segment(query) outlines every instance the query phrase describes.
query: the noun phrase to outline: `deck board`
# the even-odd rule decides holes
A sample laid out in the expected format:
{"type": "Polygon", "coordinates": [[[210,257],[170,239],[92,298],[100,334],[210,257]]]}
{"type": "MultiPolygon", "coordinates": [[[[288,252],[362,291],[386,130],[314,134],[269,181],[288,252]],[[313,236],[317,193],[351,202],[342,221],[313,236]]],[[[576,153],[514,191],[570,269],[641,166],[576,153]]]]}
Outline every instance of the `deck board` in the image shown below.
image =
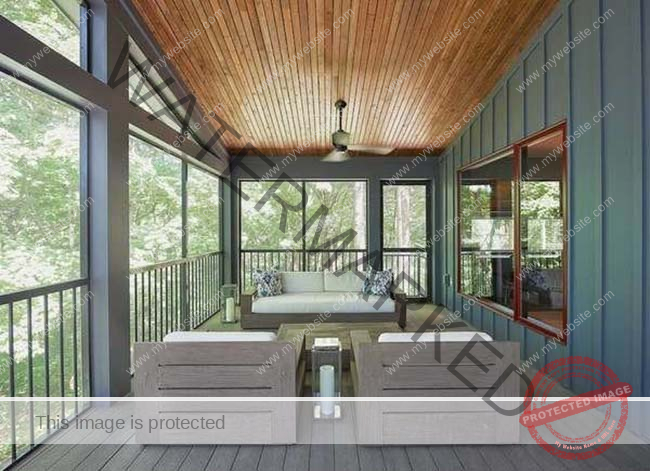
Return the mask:
{"type": "Polygon", "coordinates": [[[284,471],[298,471],[307,469],[310,453],[310,445],[294,445],[287,447],[287,451],[285,456],[284,471]]]}
{"type": "Polygon", "coordinates": [[[414,471],[431,471],[439,469],[435,463],[427,447],[421,446],[407,446],[406,451],[411,467],[414,471]]]}
{"type": "Polygon", "coordinates": [[[160,445],[152,445],[143,447],[142,451],[127,469],[130,471],[151,471],[158,462],[161,459],[168,447],[160,445]]]}
{"type": "Polygon", "coordinates": [[[181,467],[191,450],[192,446],[169,446],[166,450],[162,457],[154,467],[153,470],[156,471],[177,470],[181,467]]]}
{"type": "Polygon", "coordinates": [[[334,445],[334,467],[335,471],[360,471],[359,459],[356,445],[334,445]]]}
{"type": "Polygon", "coordinates": [[[268,471],[282,471],[284,467],[284,463],[287,446],[273,445],[271,446],[264,446],[257,469],[268,471]]]}
{"type": "Polygon", "coordinates": [[[127,443],[120,445],[47,445],[39,447],[34,454],[18,462],[12,469],[53,471],[67,469],[113,471],[121,470],[140,471],[166,470],[198,471],[233,471],[237,470],[280,471],[315,471],[325,469],[353,471],[426,471],[461,469],[465,471],[480,470],[509,470],[526,468],[535,471],[544,469],[608,471],[614,469],[639,470],[650,469],[650,448],[646,445],[616,445],[601,455],[585,461],[568,461],[552,456],[537,445],[463,446],[366,446],[344,445],[238,446],[144,446],[127,443]]]}
{"type": "Polygon", "coordinates": [[[212,456],[205,468],[205,471],[219,471],[230,470],[237,456],[239,450],[239,446],[227,445],[223,445],[221,446],[216,446],[212,456]]]}
{"type": "Polygon", "coordinates": [[[233,471],[249,471],[258,469],[258,464],[259,464],[263,448],[262,446],[240,446],[235,460],[231,469],[233,471]]]}
{"type": "Polygon", "coordinates": [[[217,447],[207,446],[202,446],[198,445],[192,447],[187,457],[179,469],[179,471],[203,471],[206,467],[217,447]]]}

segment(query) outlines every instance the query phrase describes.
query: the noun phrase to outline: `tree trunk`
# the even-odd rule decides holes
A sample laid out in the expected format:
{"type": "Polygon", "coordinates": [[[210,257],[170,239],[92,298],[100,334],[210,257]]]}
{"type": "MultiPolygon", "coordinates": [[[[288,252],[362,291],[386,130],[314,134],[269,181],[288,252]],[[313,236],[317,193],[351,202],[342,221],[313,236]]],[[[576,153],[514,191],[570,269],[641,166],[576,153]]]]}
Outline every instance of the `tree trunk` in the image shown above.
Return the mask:
{"type": "Polygon", "coordinates": [[[406,248],[411,247],[411,228],[409,223],[410,201],[410,187],[403,186],[405,187],[398,187],[396,206],[396,220],[397,246],[400,248],[406,248]]]}

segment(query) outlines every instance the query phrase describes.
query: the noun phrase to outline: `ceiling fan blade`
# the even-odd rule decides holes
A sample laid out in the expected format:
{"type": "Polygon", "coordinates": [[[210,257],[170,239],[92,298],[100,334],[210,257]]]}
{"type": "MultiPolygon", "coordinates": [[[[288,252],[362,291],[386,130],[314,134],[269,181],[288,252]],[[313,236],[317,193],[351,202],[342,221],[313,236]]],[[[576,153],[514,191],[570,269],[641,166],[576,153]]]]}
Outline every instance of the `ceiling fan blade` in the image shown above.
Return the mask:
{"type": "Polygon", "coordinates": [[[365,153],[383,155],[387,155],[393,152],[394,148],[388,147],[377,146],[358,144],[354,144],[349,146],[348,145],[348,150],[365,153]]]}
{"type": "Polygon", "coordinates": [[[325,162],[343,162],[348,160],[351,158],[348,152],[347,151],[343,151],[337,150],[335,149],[322,159],[325,162]]]}

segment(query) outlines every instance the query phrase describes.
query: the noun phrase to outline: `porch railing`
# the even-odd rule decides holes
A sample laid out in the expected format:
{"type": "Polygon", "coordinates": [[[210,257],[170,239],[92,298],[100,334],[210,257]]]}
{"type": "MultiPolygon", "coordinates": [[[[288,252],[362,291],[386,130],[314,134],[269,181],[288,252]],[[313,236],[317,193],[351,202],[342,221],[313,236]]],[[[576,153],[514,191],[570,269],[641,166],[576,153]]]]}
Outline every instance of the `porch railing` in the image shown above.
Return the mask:
{"type": "MultiPolygon", "coordinates": [[[[88,289],[88,280],[84,278],[16,292],[0,295],[0,348],[0,395],[4,397],[86,397],[90,395],[90,371],[89,354],[90,348],[88,304],[93,295],[88,289]]],[[[16,460],[52,433],[54,429],[40,427],[35,416],[65,417],[70,418],[86,408],[87,404],[75,401],[74,405],[61,402],[46,402],[37,406],[32,402],[11,402],[0,409],[0,440],[5,445],[0,445],[0,463],[16,460]],[[31,445],[15,445],[17,439],[19,443],[31,443],[31,445]]]]}
{"type": "Polygon", "coordinates": [[[395,251],[390,251],[386,249],[383,255],[383,268],[392,270],[396,278],[402,278],[397,280],[399,286],[405,293],[407,298],[416,299],[427,299],[429,295],[428,285],[429,281],[428,259],[428,255],[425,251],[417,250],[409,250],[395,249],[395,251]]]}
{"type": "MultiPolygon", "coordinates": [[[[281,271],[321,271],[326,269],[331,271],[356,269],[363,272],[367,269],[368,256],[366,250],[347,250],[333,251],[315,250],[311,251],[293,250],[242,250],[240,254],[240,285],[243,290],[253,286],[252,273],[257,269],[265,270],[276,268],[281,271]]],[[[402,273],[406,276],[400,285],[409,298],[428,298],[428,255],[424,252],[415,250],[406,252],[402,251],[395,253],[384,253],[383,260],[384,268],[391,268],[397,277],[402,273]]]]}
{"type": "Polygon", "coordinates": [[[131,341],[161,341],[168,332],[194,329],[218,312],[220,308],[220,293],[222,281],[223,255],[220,251],[132,269],[130,276],[131,322],[131,341]]]}
{"type": "Polygon", "coordinates": [[[276,268],[282,271],[298,271],[349,270],[354,268],[364,272],[367,258],[367,250],[347,250],[332,251],[320,250],[240,250],[240,286],[242,290],[254,286],[252,275],[256,269],[266,270],[276,268]]]}

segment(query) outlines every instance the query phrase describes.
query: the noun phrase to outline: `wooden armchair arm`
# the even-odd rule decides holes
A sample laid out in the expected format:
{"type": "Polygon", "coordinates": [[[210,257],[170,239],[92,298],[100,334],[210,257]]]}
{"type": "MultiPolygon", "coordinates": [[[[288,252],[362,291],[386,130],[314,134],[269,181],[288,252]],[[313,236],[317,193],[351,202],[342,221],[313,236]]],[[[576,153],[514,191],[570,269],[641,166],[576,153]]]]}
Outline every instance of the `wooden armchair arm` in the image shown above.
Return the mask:
{"type": "MultiPolygon", "coordinates": [[[[356,396],[361,397],[378,395],[371,393],[372,389],[372,385],[368,386],[372,381],[369,383],[368,378],[376,375],[375,371],[371,372],[367,371],[368,367],[376,366],[377,351],[369,334],[367,331],[350,331],[351,347],[351,374],[354,392],[356,396]]],[[[378,381],[381,381],[381,373],[378,378],[374,378],[378,381]]]]}
{"type": "Polygon", "coordinates": [[[252,314],[252,305],[254,297],[257,293],[257,290],[254,286],[245,290],[241,293],[240,302],[240,311],[241,315],[248,314],[252,314]]]}
{"type": "Polygon", "coordinates": [[[402,290],[396,287],[395,287],[392,293],[393,298],[395,302],[395,309],[399,316],[398,324],[403,330],[406,325],[407,300],[406,293],[402,290]]]}
{"type": "Polygon", "coordinates": [[[352,352],[352,358],[356,359],[360,352],[363,345],[371,344],[372,341],[368,332],[369,331],[360,330],[356,331],[350,331],[351,348],[352,352]]]}
{"type": "Polygon", "coordinates": [[[303,351],[305,346],[305,335],[290,329],[288,330],[278,329],[278,341],[286,342],[290,343],[295,353],[296,357],[296,364],[298,365],[303,351]]]}

